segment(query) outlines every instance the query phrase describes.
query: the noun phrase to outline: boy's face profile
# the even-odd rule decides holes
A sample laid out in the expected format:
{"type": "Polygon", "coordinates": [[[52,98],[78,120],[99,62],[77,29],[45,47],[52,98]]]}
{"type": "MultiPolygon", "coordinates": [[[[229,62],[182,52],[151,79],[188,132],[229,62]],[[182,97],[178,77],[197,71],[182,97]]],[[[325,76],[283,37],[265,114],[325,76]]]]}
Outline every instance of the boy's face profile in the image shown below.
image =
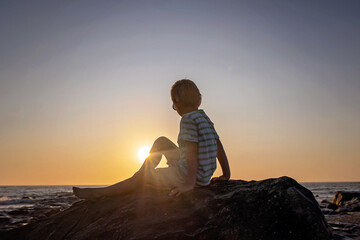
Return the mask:
{"type": "Polygon", "coordinates": [[[181,102],[177,103],[173,102],[173,109],[181,116],[182,116],[186,113],[191,112],[198,109],[197,107],[190,106],[186,106],[180,103],[181,102]]]}
{"type": "Polygon", "coordinates": [[[181,116],[185,113],[182,112],[182,105],[179,103],[177,103],[173,102],[173,106],[172,104],[174,110],[181,116]]]}

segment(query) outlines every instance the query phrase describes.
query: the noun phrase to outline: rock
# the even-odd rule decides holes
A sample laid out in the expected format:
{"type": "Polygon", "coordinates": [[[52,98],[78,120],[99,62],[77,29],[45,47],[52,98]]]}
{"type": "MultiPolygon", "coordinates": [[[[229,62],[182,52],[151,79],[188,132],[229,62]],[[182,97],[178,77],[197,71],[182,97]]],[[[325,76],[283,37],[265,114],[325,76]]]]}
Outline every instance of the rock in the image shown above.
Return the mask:
{"type": "Polygon", "coordinates": [[[336,209],[335,212],[336,213],[343,213],[352,212],[352,209],[351,209],[347,207],[340,207],[336,209]]]}
{"type": "Polygon", "coordinates": [[[44,214],[47,216],[48,217],[53,215],[61,211],[61,209],[59,208],[54,208],[44,214]]]}
{"type": "Polygon", "coordinates": [[[351,192],[341,191],[337,191],[335,194],[335,195],[332,202],[333,203],[339,206],[340,205],[355,198],[356,199],[360,200],[360,192],[351,192]]]}
{"type": "Polygon", "coordinates": [[[22,199],[28,199],[33,200],[35,198],[27,196],[23,196],[22,199]]]}
{"type": "Polygon", "coordinates": [[[0,227],[2,225],[6,225],[10,223],[11,223],[11,218],[7,217],[0,216],[0,227]]]}
{"type": "Polygon", "coordinates": [[[353,198],[353,199],[347,202],[345,202],[344,206],[350,209],[351,209],[352,212],[355,212],[360,211],[360,198],[353,198]]]}
{"type": "Polygon", "coordinates": [[[27,209],[17,209],[19,210],[14,210],[9,212],[8,214],[12,216],[23,215],[27,215],[29,213],[27,209]]]}
{"type": "Polygon", "coordinates": [[[345,214],[327,215],[326,217],[329,224],[333,229],[333,234],[335,235],[335,239],[343,240],[348,239],[360,239],[360,212],[349,212],[345,214]],[[344,237],[345,238],[337,238],[337,234],[338,236],[340,235],[344,237]]]}
{"type": "Polygon", "coordinates": [[[50,217],[10,231],[0,233],[0,239],[74,239],[78,240],[85,239],[142,239],[228,239],[251,240],[316,240],[328,240],[333,239],[332,229],[327,223],[313,194],[294,180],[287,177],[247,182],[239,180],[232,180],[225,182],[216,182],[206,187],[200,187],[191,192],[185,193],[178,197],[168,197],[168,190],[158,190],[148,186],[140,189],[135,192],[122,196],[104,198],[96,201],[82,201],[75,203],[68,209],[50,217]]]}
{"type": "Polygon", "coordinates": [[[328,209],[336,210],[338,207],[339,206],[333,203],[329,203],[327,206],[328,209]]]}
{"type": "Polygon", "coordinates": [[[331,214],[333,211],[334,210],[322,209],[321,210],[324,215],[331,214]]]}
{"type": "Polygon", "coordinates": [[[319,204],[320,208],[327,208],[327,207],[329,203],[327,200],[322,200],[319,204]]]}
{"type": "Polygon", "coordinates": [[[350,192],[338,191],[340,192],[336,192],[332,202],[332,205],[336,205],[336,212],[340,213],[347,212],[355,212],[360,211],[360,192],[350,192]]]}

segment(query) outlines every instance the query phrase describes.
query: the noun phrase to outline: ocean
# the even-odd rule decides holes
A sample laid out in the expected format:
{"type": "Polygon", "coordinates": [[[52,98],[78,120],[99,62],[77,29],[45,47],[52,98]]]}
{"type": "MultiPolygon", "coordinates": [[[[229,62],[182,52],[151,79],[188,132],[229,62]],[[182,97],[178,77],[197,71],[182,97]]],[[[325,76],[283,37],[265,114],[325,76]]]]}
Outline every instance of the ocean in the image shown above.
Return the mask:
{"type": "MultiPolygon", "coordinates": [[[[0,186],[0,231],[8,230],[25,225],[32,221],[42,219],[61,211],[71,206],[75,202],[80,200],[72,194],[72,185],[64,186],[56,185],[54,186],[0,186]]],[[[73,185],[79,187],[100,187],[103,185],[73,185]]]]}
{"type": "Polygon", "coordinates": [[[316,199],[319,203],[324,200],[331,202],[334,196],[337,191],[351,191],[360,192],[360,182],[312,182],[308,182],[306,183],[299,183],[302,185],[307,188],[312,192],[316,199]]]}
{"type": "MultiPolygon", "coordinates": [[[[0,186],[0,231],[12,229],[26,224],[33,220],[41,219],[63,210],[80,200],[72,194],[72,186],[56,186],[0,186]]],[[[336,191],[360,191],[360,182],[309,182],[305,183],[299,183],[311,191],[319,203],[324,200],[331,202],[334,196],[336,191]]],[[[88,185],[86,186],[76,186],[79,187],[102,187],[102,185],[88,185]]]]}

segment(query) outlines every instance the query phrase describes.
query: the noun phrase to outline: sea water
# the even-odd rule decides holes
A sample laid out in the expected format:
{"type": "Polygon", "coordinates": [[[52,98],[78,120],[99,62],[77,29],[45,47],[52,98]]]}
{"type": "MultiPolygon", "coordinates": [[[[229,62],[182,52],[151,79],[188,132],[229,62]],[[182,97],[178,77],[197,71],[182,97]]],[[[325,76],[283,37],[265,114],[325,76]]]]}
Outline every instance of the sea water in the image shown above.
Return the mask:
{"type": "MultiPolygon", "coordinates": [[[[46,204],[47,200],[53,202],[58,198],[58,204],[61,204],[61,201],[65,199],[63,198],[72,195],[72,189],[73,185],[62,185],[64,186],[56,185],[48,185],[46,186],[0,186],[0,214],[4,213],[24,207],[32,207],[36,204],[41,202],[46,204]]],[[[102,187],[102,185],[84,185],[82,186],[76,186],[79,187],[102,187]]]]}
{"type": "MultiPolygon", "coordinates": [[[[25,225],[32,221],[42,219],[66,209],[72,205],[75,202],[80,200],[72,194],[72,186],[58,186],[0,186],[0,231],[4,231],[25,225]]],[[[76,187],[101,187],[101,185],[96,186],[92,185],[78,186],[76,187]]]]}
{"type": "Polygon", "coordinates": [[[324,200],[326,200],[330,203],[332,201],[334,196],[337,191],[345,191],[360,192],[360,182],[309,182],[305,183],[299,183],[310,190],[313,194],[318,202],[320,202],[324,200]]]}

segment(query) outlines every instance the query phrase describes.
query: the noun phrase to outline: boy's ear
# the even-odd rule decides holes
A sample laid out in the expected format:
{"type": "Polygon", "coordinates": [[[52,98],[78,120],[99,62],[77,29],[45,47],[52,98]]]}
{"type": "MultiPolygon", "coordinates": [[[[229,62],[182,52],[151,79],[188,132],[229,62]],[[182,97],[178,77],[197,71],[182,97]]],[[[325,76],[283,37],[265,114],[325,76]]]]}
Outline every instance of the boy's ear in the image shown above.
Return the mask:
{"type": "Polygon", "coordinates": [[[181,104],[179,103],[174,103],[174,104],[177,110],[178,108],[179,110],[179,106],[181,109],[181,104]]]}

